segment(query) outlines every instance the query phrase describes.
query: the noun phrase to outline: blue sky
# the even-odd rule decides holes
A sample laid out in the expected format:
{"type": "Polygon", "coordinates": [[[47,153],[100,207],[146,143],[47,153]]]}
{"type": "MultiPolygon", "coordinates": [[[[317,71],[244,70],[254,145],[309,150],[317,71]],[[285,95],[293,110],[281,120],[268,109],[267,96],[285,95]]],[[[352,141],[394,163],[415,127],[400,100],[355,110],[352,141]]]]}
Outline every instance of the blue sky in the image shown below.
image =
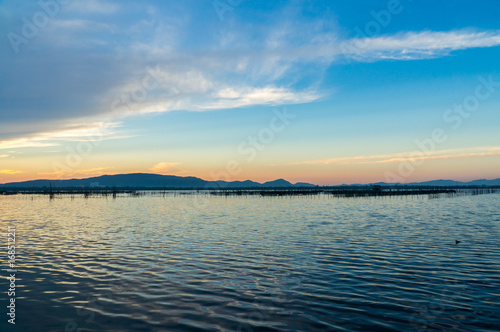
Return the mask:
{"type": "Polygon", "coordinates": [[[273,1],[140,1],[40,1],[0,1],[0,17],[0,183],[37,178],[67,178],[131,172],[150,172],[217,179],[268,181],[277,178],[321,184],[360,183],[384,181],[410,182],[446,178],[465,180],[500,177],[500,138],[498,134],[500,95],[500,30],[498,15],[500,4],[494,1],[273,1]]]}

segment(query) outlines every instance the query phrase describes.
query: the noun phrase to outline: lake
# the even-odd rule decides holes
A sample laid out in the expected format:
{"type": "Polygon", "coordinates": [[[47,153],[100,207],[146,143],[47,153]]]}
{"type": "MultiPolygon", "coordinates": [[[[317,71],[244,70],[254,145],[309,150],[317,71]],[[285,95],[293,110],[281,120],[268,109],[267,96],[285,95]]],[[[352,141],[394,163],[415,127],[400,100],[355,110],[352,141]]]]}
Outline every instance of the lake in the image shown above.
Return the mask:
{"type": "Polygon", "coordinates": [[[106,198],[75,196],[50,197],[39,195],[0,196],[0,222],[2,226],[1,287],[1,331],[341,331],[500,331],[500,194],[485,195],[432,198],[426,196],[371,198],[335,198],[324,195],[309,197],[216,197],[201,195],[179,195],[106,198]],[[16,328],[8,322],[7,226],[16,228],[16,328]]]}

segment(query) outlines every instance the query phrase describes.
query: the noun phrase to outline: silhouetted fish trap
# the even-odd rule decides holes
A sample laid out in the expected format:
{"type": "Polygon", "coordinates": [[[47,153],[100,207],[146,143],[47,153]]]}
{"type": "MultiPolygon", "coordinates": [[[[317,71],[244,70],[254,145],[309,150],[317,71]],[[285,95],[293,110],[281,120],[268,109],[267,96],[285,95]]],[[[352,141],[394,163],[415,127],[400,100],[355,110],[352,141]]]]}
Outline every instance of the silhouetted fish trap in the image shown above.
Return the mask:
{"type": "Polygon", "coordinates": [[[457,187],[421,187],[407,186],[403,187],[397,186],[392,187],[386,186],[372,186],[368,187],[358,186],[352,186],[350,187],[343,187],[303,188],[299,189],[285,188],[247,189],[228,189],[206,190],[195,189],[169,190],[149,189],[141,190],[119,189],[98,189],[94,190],[84,189],[40,189],[4,190],[0,191],[0,195],[48,195],[50,199],[69,195],[74,196],[80,195],[85,198],[104,197],[133,197],[154,196],[159,197],[193,195],[232,196],[288,197],[306,197],[322,195],[333,197],[379,197],[402,196],[419,196],[426,195],[430,198],[451,197],[457,196],[490,194],[500,191],[500,188],[479,188],[457,187]]]}

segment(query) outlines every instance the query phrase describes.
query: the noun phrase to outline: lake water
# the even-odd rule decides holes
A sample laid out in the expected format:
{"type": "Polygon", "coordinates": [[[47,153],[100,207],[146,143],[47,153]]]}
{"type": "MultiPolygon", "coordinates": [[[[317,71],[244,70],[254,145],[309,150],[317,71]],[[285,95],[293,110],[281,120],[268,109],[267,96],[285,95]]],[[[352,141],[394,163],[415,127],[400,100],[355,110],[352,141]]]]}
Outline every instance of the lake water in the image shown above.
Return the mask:
{"type": "Polygon", "coordinates": [[[2,239],[0,298],[0,331],[373,331],[500,331],[500,194],[432,199],[426,197],[332,198],[327,196],[286,198],[189,196],[100,198],[29,196],[0,196],[0,219],[2,239]],[[16,326],[7,323],[7,226],[15,226],[17,263],[16,288],[16,326]]]}

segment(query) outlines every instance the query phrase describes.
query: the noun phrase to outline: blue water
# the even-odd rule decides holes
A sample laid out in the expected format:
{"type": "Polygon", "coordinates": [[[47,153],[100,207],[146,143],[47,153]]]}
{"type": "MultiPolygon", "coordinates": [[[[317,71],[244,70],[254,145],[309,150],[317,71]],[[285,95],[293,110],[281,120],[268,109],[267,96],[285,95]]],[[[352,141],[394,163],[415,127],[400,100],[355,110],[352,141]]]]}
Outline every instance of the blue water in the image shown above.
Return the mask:
{"type": "Polygon", "coordinates": [[[316,331],[500,331],[500,194],[432,199],[425,197],[351,198],[332,198],[327,196],[286,198],[185,196],[96,198],[61,197],[50,200],[47,196],[0,196],[1,243],[7,243],[7,226],[16,226],[17,272],[16,278],[16,326],[7,323],[7,253],[0,255],[1,272],[0,295],[0,331],[316,331]]]}

